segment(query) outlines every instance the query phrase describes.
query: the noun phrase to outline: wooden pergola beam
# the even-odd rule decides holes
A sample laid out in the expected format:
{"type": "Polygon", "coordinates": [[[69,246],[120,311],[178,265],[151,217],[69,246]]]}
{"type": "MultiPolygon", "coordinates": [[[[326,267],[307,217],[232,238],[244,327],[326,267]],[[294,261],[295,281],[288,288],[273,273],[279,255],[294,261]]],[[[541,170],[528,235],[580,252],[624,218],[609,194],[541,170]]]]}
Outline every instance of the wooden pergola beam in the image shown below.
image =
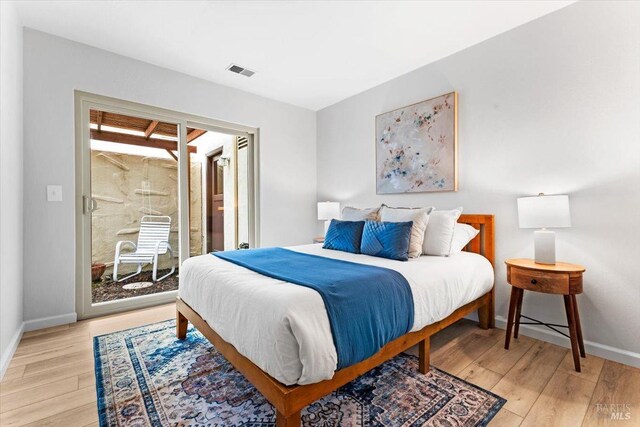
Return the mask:
{"type": "Polygon", "coordinates": [[[174,152],[168,149],[166,149],[167,153],[176,161],[178,161],[178,157],[173,153],[174,152]]]}
{"type": "Polygon", "coordinates": [[[145,138],[148,139],[149,139],[159,124],[159,121],[157,121],[153,120],[144,132],[145,138]]]}
{"type": "Polygon", "coordinates": [[[97,111],[97,131],[101,133],[101,129],[103,117],[103,112],[101,111],[97,111]]]}
{"type": "MultiPolygon", "coordinates": [[[[147,139],[142,136],[131,135],[108,131],[104,131],[98,132],[97,130],[91,129],[90,138],[95,140],[139,146],[162,149],[173,151],[178,151],[177,142],[173,141],[158,139],[147,139]]],[[[188,153],[197,153],[197,147],[193,146],[187,146],[188,153]]]]}
{"type": "Polygon", "coordinates": [[[198,129],[193,129],[192,131],[187,134],[187,143],[189,143],[207,132],[206,130],[198,129]]]}

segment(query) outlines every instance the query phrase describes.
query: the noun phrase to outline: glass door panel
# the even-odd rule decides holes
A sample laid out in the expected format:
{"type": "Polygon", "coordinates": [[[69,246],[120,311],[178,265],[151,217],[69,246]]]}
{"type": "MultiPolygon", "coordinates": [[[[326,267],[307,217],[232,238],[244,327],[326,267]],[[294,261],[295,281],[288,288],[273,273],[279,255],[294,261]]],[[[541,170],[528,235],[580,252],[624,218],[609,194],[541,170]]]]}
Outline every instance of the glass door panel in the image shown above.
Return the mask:
{"type": "Polygon", "coordinates": [[[190,219],[192,226],[190,252],[192,256],[218,251],[238,249],[236,230],[237,225],[236,176],[236,136],[189,126],[187,135],[188,145],[198,152],[191,156],[191,165],[190,202],[191,210],[190,219]],[[190,139],[189,135],[199,135],[190,139]]]}
{"type": "Polygon", "coordinates": [[[115,301],[174,290],[178,288],[179,245],[178,151],[178,125],[135,116],[91,109],[90,114],[90,174],[91,196],[85,203],[91,216],[91,304],[115,301]]]}

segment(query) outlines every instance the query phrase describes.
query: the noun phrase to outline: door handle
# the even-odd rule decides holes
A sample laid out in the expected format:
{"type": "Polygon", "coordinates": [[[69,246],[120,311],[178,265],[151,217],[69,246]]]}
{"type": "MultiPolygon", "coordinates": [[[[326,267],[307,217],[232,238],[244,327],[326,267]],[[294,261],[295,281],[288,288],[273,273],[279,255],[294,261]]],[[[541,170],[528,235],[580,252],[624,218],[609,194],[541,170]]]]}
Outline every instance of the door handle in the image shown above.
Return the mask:
{"type": "Polygon", "coordinates": [[[85,214],[90,213],[98,209],[97,201],[95,198],[87,196],[83,196],[83,213],[85,214]]]}

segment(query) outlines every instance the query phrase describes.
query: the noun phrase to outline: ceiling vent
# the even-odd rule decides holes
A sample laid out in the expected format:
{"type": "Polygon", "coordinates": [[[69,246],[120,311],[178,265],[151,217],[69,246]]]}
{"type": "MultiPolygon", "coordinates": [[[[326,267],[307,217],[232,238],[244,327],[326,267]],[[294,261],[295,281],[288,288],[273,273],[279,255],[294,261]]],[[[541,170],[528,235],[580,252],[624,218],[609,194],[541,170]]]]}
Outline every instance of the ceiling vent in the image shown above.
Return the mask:
{"type": "Polygon", "coordinates": [[[232,64],[226,69],[234,73],[242,75],[248,77],[250,77],[255,74],[255,72],[235,64],[232,64]]]}

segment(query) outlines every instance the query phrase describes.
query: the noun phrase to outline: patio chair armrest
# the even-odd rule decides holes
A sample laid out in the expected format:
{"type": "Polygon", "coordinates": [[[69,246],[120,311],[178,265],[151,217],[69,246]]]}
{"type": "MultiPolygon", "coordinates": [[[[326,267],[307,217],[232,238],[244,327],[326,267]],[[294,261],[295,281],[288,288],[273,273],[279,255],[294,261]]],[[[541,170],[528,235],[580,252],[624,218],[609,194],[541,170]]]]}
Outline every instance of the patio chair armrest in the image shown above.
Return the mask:
{"type": "MultiPolygon", "coordinates": [[[[168,241],[159,240],[155,242],[154,254],[156,257],[160,255],[159,252],[160,245],[164,244],[163,243],[167,245],[167,249],[172,250],[168,241]]],[[[166,253],[166,250],[165,252],[162,253],[166,253]]]]}
{"type": "Polygon", "coordinates": [[[136,249],[137,251],[137,246],[134,242],[130,241],[118,241],[116,245],[115,256],[116,260],[117,260],[120,254],[122,246],[126,244],[129,244],[133,246],[135,252],[136,249]]]}

